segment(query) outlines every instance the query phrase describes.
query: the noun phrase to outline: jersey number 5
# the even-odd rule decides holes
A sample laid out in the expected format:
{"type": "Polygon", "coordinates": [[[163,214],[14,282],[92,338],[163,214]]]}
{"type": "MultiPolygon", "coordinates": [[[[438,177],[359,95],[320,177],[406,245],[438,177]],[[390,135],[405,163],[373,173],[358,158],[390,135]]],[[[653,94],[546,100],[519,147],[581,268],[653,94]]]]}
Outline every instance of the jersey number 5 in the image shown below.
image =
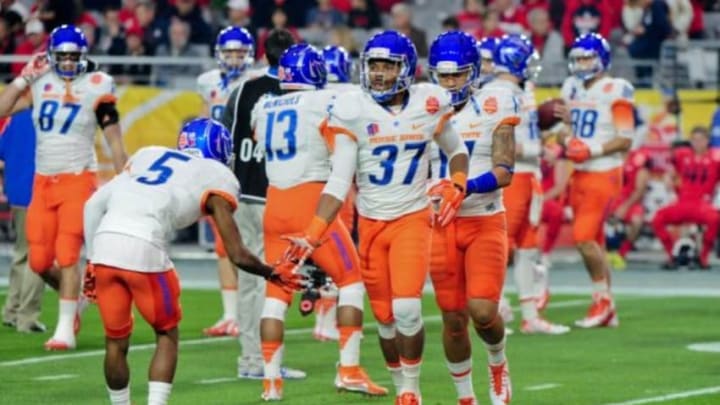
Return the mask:
{"type": "MultiPolygon", "coordinates": [[[[49,132],[53,130],[56,115],[61,107],[60,103],[55,100],[46,100],[40,103],[38,121],[40,130],[44,132],[49,132]]],[[[68,115],[61,127],[59,133],[64,135],[68,132],[81,107],[79,104],[68,103],[64,103],[62,107],[69,110],[68,115]]]]}
{"type": "Polygon", "coordinates": [[[143,184],[150,185],[158,185],[166,183],[173,173],[173,168],[166,163],[174,159],[184,162],[191,160],[189,156],[180,152],[168,151],[150,165],[148,169],[148,173],[157,173],[157,175],[153,178],[146,176],[137,177],[137,181],[143,184]]]}
{"type": "MultiPolygon", "coordinates": [[[[395,162],[398,156],[399,150],[398,146],[393,144],[379,146],[373,149],[372,154],[375,156],[382,156],[383,158],[379,165],[384,169],[381,177],[374,174],[369,175],[369,182],[376,185],[388,185],[392,180],[395,162]]],[[[404,151],[415,151],[407,172],[403,180],[402,184],[407,185],[411,184],[414,178],[418,168],[420,158],[424,153],[427,143],[422,142],[420,143],[409,143],[405,144],[404,151]]]]}

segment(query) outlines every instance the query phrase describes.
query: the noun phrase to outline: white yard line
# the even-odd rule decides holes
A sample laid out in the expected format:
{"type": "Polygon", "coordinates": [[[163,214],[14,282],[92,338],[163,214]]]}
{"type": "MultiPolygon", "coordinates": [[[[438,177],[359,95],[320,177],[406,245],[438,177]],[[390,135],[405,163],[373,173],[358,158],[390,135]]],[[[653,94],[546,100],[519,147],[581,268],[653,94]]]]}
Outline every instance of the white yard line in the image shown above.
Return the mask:
{"type": "Polygon", "coordinates": [[[36,377],[31,380],[38,381],[51,381],[62,380],[71,379],[79,376],[76,374],[59,374],[55,375],[49,375],[36,377]]]}
{"type": "Polygon", "coordinates": [[[531,386],[529,386],[524,389],[527,391],[538,391],[551,389],[556,388],[561,386],[561,384],[553,383],[548,383],[544,384],[537,385],[531,386]]]}
{"type": "Polygon", "coordinates": [[[692,351],[720,353],[720,342],[708,342],[706,343],[696,343],[688,345],[687,348],[692,351]]]}
{"type": "Polygon", "coordinates": [[[204,385],[213,384],[223,383],[230,382],[234,382],[238,380],[238,378],[234,377],[222,377],[224,378],[205,379],[196,381],[195,383],[204,385]]]}
{"type": "Polygon", "coordinates": [[[641,398],[624,402],[613,403],[604,405],[637,405],[655,403],[665,402],[677,399],[681,399],[693,397],[702,396],[720,393],[720,386],[714,386],[701,389],[680,392],[653,397],[641,398]]]}
{"type": "MultiPolygon", "coordinates": [[[[92,350],[90,351],[84,351],[33,357],[16,360],[0,362],[0,367],[11,367],[52,362],[71,359],[88,357],[101,356],[105,354],[104,350],[92,350]]],[[[233,337],[222,337],[220,338],[206,338],[183,340],[180,341],[181,346],[203,345],[223,342],[237,339],[233,337]]],[[[589,300],[568,300],[549,304],[549,308],[561,308],[582,306],[588,304],[589,300]]],[[[290,329],[285,332],[286,335],[294,335],[311,334],[314,328],[298,328],[296,329],[290,329]]],[[[150,350],[155,348],[155,343],[150,343],[131,346],[130,351],[141,351],[150,350]]],[[[438,315],[423,317],[425,323],[436,323],[441,321],[441,317],[438,315]]],[[[364,330],[374,330],[377,326],[373,323],[364,325],[364,330]]],[[[516,311],[520,310],[517,308],[512,308],[516,311]]]]}

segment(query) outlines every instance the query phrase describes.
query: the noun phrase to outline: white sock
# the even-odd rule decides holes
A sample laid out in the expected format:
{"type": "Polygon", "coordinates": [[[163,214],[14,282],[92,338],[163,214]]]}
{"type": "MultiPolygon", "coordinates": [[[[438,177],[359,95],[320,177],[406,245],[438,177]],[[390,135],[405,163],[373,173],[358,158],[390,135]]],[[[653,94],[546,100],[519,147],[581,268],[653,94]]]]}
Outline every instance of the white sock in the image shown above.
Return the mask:
{"type": "Polygon", "coordinates": [[[520,304],[522,316],[522,319],[527,321],[532,320],[538,318],[538,312],[536,304],[536,300],[533,298],[524,298],[520,300],[520,304]]]}
{"type": "Polygon", "coordinates": [[[362,336],[362,329],[358,326],[339,326],[340,334],[339,344],[340,354],[340,365],[343,367],[347,367],[358,366],[360,362],[360,347],[362,336]]]}
{"type": "Polygon", "coordinates": [[[527,298],[534,298],[536,293],[535,276],[535,263],[537,262],[538,250],[536,249],[518,249],[515,253],[514,275],[516,286],[518,290],[518,295],[521,300],[527,298]]]}
{"type": "Polygon", "coordinates": [[[61,299],[59,301],[59,314],[57,326],[53,337],[65,341],[74,341],[74,323],[78,305],[77,299],[61,299]]]}
{"type": "Polygon", "coordinates": [[[168,401],[172,388],[172,384],[170,383],[154,381],[150,381],[149,384],[148,401],[148,405],[166,405],[168,401]]]}
{"type": "Polygon", "coordinates": [[[475,398],[472,381],[472,358],[469,358],[463,361],[454,363],[447,360],[447,366],[455,385],[458,396],[459,399],[466,398],[475,398]]]}
{"type": "Polygon", "coordinates": [[[262,348],[264,360],[264,377],[267,379],[274,379],[281,378],[281,367],[284,349],[284,344],[277,342],[262,342],[262,348]]]}
{"type": "Polygon", "coordinates": [[[592,282],[593,290],[594,293],[603,295],[604,296],[609,296],[609,284],[607,278],[601,280],[592,282]]]}
{"type": "Polygon", "coordinates": [[[119,390],[113,390],[108,387],[107,388],[108,393],[110,398],[111,405],[130,405],[130,390],[128,386],[124,388],[119,390]]]}
{"type": "Polygon", "coordinates": [[[410,392],[420,395],[419,382],[420,372],[422,361],[421,359],[413,360],[412,361],[401,358],[400,362],[402,370],[403,380],[402,388],[400,391],[401,393],[410,392]]]}
{"type": "Polygon", "coordinates": [[[223,288],[221,292],[223,308],[223,320],[238,320],[237,307],[237,288],[223,288]]]}
{"type": "Polygon", "coordinates": [[[392,381],[395,388],[396,395],[400,395],[402,390],[404,377],[401,366],[399,363],[395,365],[387,364],[387,368],[391,375],[392,381]]]}
{"type": "Polygon", "coordinates": [[[501,341],[495,344],[491,344],[485,343],[486,348],[488,352],[488,361],[490,365],[500,365],[506,361],[505,348],[506,339],[504,336],[501,341]]]}

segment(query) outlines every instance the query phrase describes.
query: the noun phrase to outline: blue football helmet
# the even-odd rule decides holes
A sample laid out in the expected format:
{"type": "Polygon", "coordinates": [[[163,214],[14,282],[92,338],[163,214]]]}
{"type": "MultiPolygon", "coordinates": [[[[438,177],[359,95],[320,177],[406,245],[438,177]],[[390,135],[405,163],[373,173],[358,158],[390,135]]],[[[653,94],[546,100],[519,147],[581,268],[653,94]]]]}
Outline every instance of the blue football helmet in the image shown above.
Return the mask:
{"type": "Polygon", "coordinates": [[[505,35],[500,40],[493,55],[496,73],[508,73],[516,77],[522,81],[535,79],[540,70],[539,57],[532,44],[528,38],[523,35],[505,35]]]}
{"type": "Polygon", "coordinates": [[[72,80],[87,71],[88,63],[87,59],[88,45],[86,38],[82,30],[72,25],[61,25],[53,30],[49,36],[47,49],[48,51],[48,60],[51,67],[60,78],[72,80]]]}
{"type": "Polygon", "coordinates": [[[350,55],[343,47],[331,45],[324,48],[323,51],[323,56],[325,60],[326,68],[328,75],[328,81],[332,82],[347,83],[351,82],[352,70],[352,60],[350,55]]]}
{"type": "Polygon", "coordinates": [[[399,93],[408,89],[414,81],[417,61],[417,53],[414,44],[404,35],[396,31],[390,30],[378,33],[369,39],[364,48],[361,58],[360,70],[361,87],[371,95],[375,101],[381,103],[389,101],[392,97],[399,93]],[[372,60],[383,60],[395,62],[400,64],[400,70],[395,83],[387,90],[373,90],[370,75],[370,69],[369,62],[372,60]]]}
{"type": "Polygon", "coordinates": [[[575,40],[571,48],[568,56],[569,60],[569,69],[571,73],[583,81],[591,79],[597,75],[610,69],[611,61],[611,53],[609,44],[602,36],[596,33],[589,33],[580,36],[575,40]],[[594,61],[590,67],[586,67],[580,66],[576,59],[581,58],[586,58],[593,57],[594,61]]]}
{"type": "Polygon", "coordinates": [[[278,76],[280,80],[280,88],[288,90],[293,89],[311,90],[323,88],[327,81],[327,74],[325,62],[321,53],[314,47],[306,43],[293,45],[284,52],[280,58],[279,63],[278,76]]]}
{"type": "Polygon", "coordinates": [[[494,53],[500,40],[495,37],[486,37],[477,42],[477,46],[479,57],[480,71],[476,83],[476,87],[480,87],[494,78],[495,75],[494,70],[494,53]]]}
{"type": "Polygon", "coordinates": [[[431,79],[434,83],[439,84],[439,75],[466,72],[468,72],[467,80],[459,88],[449,89],[452,105],[458,105],[464,103],[470,95],[473,83],[477,80],[480,68],[479,56],[476,41],[471,35],[460,31],[451,31],[440,34],[431,45],[429,55],[429,70],[431,79]]]}
{"type": "Polygon", "coordinates": [[[215,57],[219,66],[225,73],[229,80],[233,80],[242,75],[247,68],[253,64],[254,60],[254,41],[251,35],[245,28],[230,26],[224,29],[218,34],[215,46],[215,57]],[[238,59],[234,59],[224,53],[236,50],[245,51],[245,54],[238,59]]]}
{"type": "Polygon", "coordinates": [[[231,134],[220,122],[207,118],[196,118],[182,126],[178,139],[178,150],[185,152],[194,156],[201,157],[218,161],[228,166],[232,162],[233,150],[233,143],[231,134]]]}

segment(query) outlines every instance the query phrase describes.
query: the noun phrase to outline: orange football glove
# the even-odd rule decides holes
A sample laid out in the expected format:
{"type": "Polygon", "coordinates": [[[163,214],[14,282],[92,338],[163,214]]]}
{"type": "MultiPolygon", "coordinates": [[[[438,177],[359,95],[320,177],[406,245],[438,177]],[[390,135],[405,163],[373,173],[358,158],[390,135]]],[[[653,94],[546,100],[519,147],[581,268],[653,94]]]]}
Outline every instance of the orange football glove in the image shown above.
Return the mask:
{"type": "Polygon", "coordinates": [[[286,235],[282,235],[281,238],[290,242],[290,246],[286,250],[282,259],[290,262],[299,261],[310,256],[314,250],[322,244],[321,238],[328,226],[327,222],[321,218],[316,216],[308,227],[305,232],[286,235]]]}
{"type": "Polygon", "coordinates": [[[82,293],[90,302],[95,303],[97,299],[96,282],[96,276],[95,272],[94,265],[88,261],[86,265],[86,269],[84,274],[82,286],[82,293]]]}
{"type": "Polygon", "coordinates": [[[464,191],[456,184],[446,179],[444,179],[430,189],[428,193],[431,199],[433,211],[432,221],[433,225],[437,224],[443,227],[447,226],[455,217],[465,196],[464,191]]]}
{"type": "Polygon", "coordinates": [[[581,163],[587,161],[591,156],[591,151],[589,146],[584,142],[576,138],[572,138],[567,144],[567,148],[565,154],[566,158],[576,163],[581,163]]]}
{"type": "Polygon", "coordinates": [[[296,263],[296,262],[285,260],[281,260],[273,266],[273,271],[267,280],[270,282],[274,283],[290,294],[297,291],[303,291],[310,287],[311,282],[308,276],[298,271],[304,263],[304,259],[296,263]]]}

